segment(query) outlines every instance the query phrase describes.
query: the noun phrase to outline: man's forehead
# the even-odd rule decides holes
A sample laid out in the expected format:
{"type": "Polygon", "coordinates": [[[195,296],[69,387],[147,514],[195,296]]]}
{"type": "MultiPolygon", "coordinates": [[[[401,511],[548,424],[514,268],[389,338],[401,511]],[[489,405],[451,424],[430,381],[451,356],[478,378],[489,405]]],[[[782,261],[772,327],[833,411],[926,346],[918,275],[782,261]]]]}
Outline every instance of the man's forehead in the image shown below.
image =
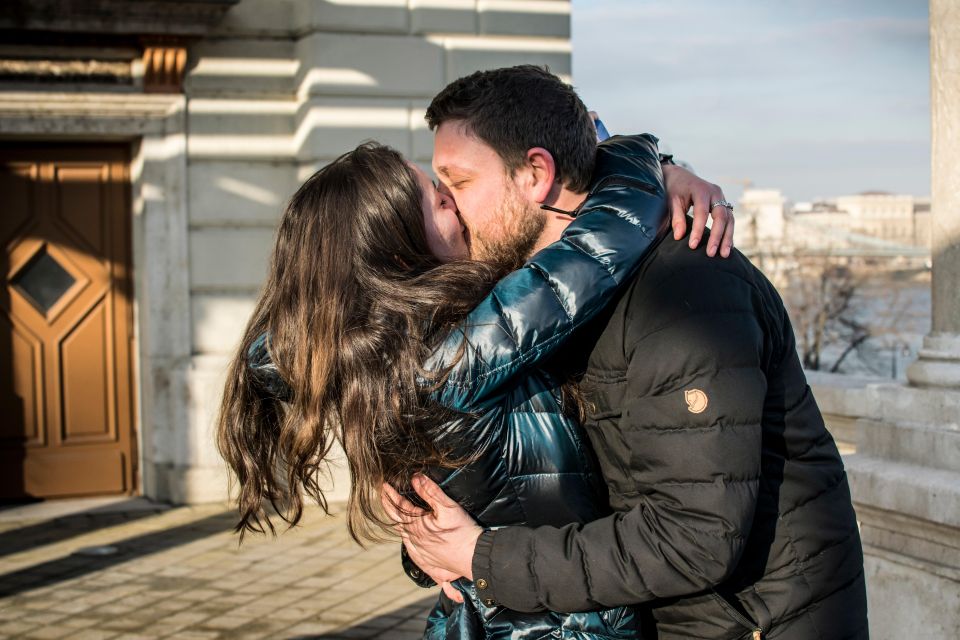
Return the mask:
{"type": "Polygon", "coordinates": [[[492,161],[497,162],[503,162],[497,152],[490,145],[480,138],[462,121],[451,121],[442,123],[435,133],[434,140],[434,152],[432,164],[437,175],[449,176],[454,175],[471,175],[481,169],[483,165],[492,161]]]}
{"type": "Polygon", "coordinates": [[[477,154],[471,152],[465,145],[455,144],[441,145],[435,145],[432,166],[437,176],[464,175],[472,172],[471,163],[477,161],[477,154]]]}

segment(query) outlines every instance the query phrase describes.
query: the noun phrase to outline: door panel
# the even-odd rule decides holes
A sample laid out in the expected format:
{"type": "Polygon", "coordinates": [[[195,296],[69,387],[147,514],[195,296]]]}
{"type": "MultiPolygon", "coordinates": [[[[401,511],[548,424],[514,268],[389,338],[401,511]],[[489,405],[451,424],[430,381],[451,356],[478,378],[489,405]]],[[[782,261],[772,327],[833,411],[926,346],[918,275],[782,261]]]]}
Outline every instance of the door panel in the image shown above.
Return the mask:
{"type": "Polygon", "coordinates": [[[135,462],[132,410],[131,352],[132,310],[130,299],[130,222],[127,149],[119,146],[44,145],[24,146],[0,143],[0,244],[3,248],[0,270],[6,279],[0,302],[0,498],[42,497],[134,492],[135,462]]]}
{"type": "Polygon", "coordinates": [[[92,255],[103,255],[104,236],[107,229],[103,217],[105,210],[102,191],[106,187],[103,174],[105,166],[84,167],[57,165],[55,169],[54,179],[57,193],[56,210],[58,216],[68,230],[73,232],[80,238],[92,255]]]}
{"type": "Polygon", "coordinates": [[[0,340],[0,363],[11,363],[13,367],[12,384],[0,386],[0,405],[10,412],[0,421],[0,447],[12,445],[21,442],[27,445],[41,445],[42,432],[40,425],[43,413],[42,404],[43,399],[42,384],[42,345],[37,338],[5,316],[0,314],[0,335],[10,336],[10,340],[0,340]]]}
{"type": "Polygon", "coordinates": [[[103,448],[71,449],[50,451],[44,456],[35,455],[27,457],[24,466],[24,483],[28,493],[34,497],[53,497],[126,493],[128,487],[124,465],[126,457],[119,451],[103,448]],[[38,495],[41,488],[44,495],[38,495]]]}
{"type": "Polygon", "coordinates": [[[30,220],[30,212],[32,205],[30,201],[31,192],[30,187],[37,166],[25,163],[10,162],[6,164],[0,174],[0,191],[6,204],[3,207],[3,213],[0,217],[0,237],[4,242],[13,236],[16,231],[30,220]]]}
{"type": "Polygon", "coordinates": [[[63,427],[62,438],[63,442],[87,441],[111,437],[111,422],[108,409],[111,395],[109,358],[110,352],[109,328],[104,302],[100,301],[62,342],[60,357],[61,382],[59,392],[63,399],[63,427]]]}

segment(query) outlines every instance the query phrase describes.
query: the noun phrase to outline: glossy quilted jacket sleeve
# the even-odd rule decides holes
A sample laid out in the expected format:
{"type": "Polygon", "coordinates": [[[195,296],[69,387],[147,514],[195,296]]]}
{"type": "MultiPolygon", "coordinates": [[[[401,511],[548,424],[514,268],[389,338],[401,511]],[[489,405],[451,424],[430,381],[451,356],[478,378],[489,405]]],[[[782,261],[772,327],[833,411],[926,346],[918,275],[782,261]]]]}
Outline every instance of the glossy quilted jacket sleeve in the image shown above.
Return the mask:
{"type": "Polygon", "coordinates": [[[535,364],[552,354],[575,329],[594,317],[634,272],[652,245],[667,212],[656,138],[646,135],[614,137],[599,145],[593,187],[578,216],[565,230],[560,240],[537,253],[520,269],[505,277],[468,317],[460,330],[451,333],[427,362],[427,370],[439,371],[455,361],[447,383],[438,394],[440,402],[458,411],[472,411],[497,397],[535,364]],[[464,339],[467,345],[462,359],[455,360],[464,339]]]}

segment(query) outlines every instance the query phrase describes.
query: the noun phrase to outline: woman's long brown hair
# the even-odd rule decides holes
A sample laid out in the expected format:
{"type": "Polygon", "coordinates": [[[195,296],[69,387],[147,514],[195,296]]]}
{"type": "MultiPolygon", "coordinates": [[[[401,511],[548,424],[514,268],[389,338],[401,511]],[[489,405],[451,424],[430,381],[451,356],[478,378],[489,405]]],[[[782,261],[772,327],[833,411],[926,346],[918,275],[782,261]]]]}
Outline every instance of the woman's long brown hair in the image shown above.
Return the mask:
{"type": "Polygon", "coordinates": [[[436,431],[449,416],[426,395],[418,373],[431,347],[461,321],[501,276],[494,267],[476,262],[441,263],[431,254],[426,239],[419,184],[400,154],[389,148],[370,142],[344,155],[309,178],[292,197],[280,222],[265,284],[228,373],[217,426],[217,444],[238,482],[239,533],[273,531],[268,506],[292,527],[302,517],[304,493],[328,509],[319,480],[334,441],[342,442],[352,479],[348,508],[348,526],[354,539],[380,540],[388,524],[380,509],[380,488],[383,481],[405,489],[413,474],[431,465],[451,466],[459,463],[438,444],[436,431]],[[267,332],[271,359],[293,395],[285,400],[267,393],[248,367],[248,348],[267,332]]]}

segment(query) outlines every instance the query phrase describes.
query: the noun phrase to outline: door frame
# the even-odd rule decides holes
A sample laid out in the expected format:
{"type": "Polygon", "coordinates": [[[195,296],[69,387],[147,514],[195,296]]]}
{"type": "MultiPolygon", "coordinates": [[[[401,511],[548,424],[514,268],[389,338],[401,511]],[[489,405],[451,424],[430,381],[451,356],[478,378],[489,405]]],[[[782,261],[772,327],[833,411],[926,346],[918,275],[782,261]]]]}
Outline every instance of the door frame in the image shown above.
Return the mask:
{"type": "Polygon", "coordinates": [[[189,415],[185,381],[189,372],[191,357],[188,252],[186,100],[183,95],[104,94],[24,92],[0,93],[0,139],[11,142],[102,143],[124,143],[130,146],[129,210],[131,214],[133,341],[130,351],[133,392],[132,446],[138,471],[133,480],[135,492],[154,499],[178,501],[178,476],[184,472],[176,466],[173,452],[181,440],[188,440],[189,415]]]}
{"type": "MultiPolygon", "coordinates": [[[[97,164],[108,167],[110,188],[102,205],[110,219],[105,223],[113,228],[106,235],[110,244],[101,248],[107,253],[92,260],[110,257],[109,287],[112,302],[106,303],[112,329],[111,346],[105,345],[112,361],[114,382],[108,392],[112,407],[107,411],[110,424],[107,438],[100,434],[92,439],[73,436],[65,447],[63,389],[53,390],[58,384],[40,374],[47,393],[41,413],[43,426],[41,439],[46,446],[30,455],[30,447],[25,447],[23,474],[30,477],[29,467],[32,463],[35,475],[41,468],[46,473],[79,473],[97,476],[96,470],[87,467],[94,461],[80,462],[84,458],[98,453],[84,448],[81,442],[97,447],[96,442],[123,456],[122,473],[123,494],[134,495],[138,492],[140,462],[135,413],[137,391],[133,368],[135,341],[130,193],[130,143],[114,141],[70,141],[4,138],[0,139],[4,157],[13,162],[31,163],[40,168],[33,178],[41,183],[50,182],[56,167],[97,164]],[[71,471],[56,471],[65,464],[71,471]],[[51,430],[51,422],[59,428],[51,430]]],[[[60,245],[71,233],[57,240],[56,236],[25,234],[21,227],[16,249],[11,253],[6,275],[18,273],[40,250],[44,250],[74,277],[74,282],[48,310],[42,312],[26,301],[10,300],[11,323],[24,324],[29,316],[52,328],[68,307],[86,304],[78,317],[84,317],[94,308],[93,300],[105,294],[89,289],[91,282],[77,264],[89,261],[89,256],[78,257],[78,244],[73,251],[60,245]]],[[[59,479],[41,483],[48,491],[57,486],[71,487],[70,491],[91,491],[103,482],[86,482],[60,475],[59,479]]],[[[46,216],[54,215],[51,191],[41,191],[39,206],[46,209],[46,216]]],[[[55,224],[47,221],[48,228],[55,224]]]]}

